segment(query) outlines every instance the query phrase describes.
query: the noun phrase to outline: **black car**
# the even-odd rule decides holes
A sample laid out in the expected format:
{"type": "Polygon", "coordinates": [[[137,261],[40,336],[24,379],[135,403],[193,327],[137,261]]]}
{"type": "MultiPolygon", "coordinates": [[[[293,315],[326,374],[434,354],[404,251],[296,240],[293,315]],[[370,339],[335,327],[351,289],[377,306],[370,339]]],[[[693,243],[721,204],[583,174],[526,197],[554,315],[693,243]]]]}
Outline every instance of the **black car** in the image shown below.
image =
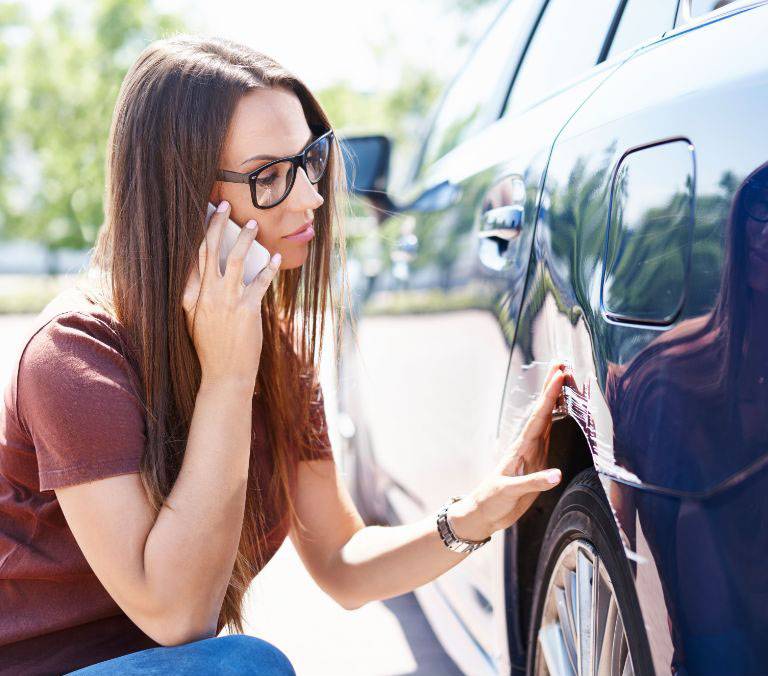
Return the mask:
{"type": "Polygon", "coordinates": [[[339,375],[339,401],[347,441],[344,460],[359,507],[370,518],[395,523],[423,516],[476,485],[520,432],[552,359],[566,359],[574,374],[553,428],[549,461],[564,471],[562,486],[542,495],[518,523],[435,581],[416,592],[447,651],[467,674],[685,674],[702,675],[768,674],[768,468],[768,6],[765,1],[657,0],[514,0],[505,6],[442,98],[404,191],[391,192],[386,184],[390,142],[386,136],[346,138],[353,189],[375,208],[381,245],[360,262],[355,307],[359,349],[348,340],[339,375]]]}

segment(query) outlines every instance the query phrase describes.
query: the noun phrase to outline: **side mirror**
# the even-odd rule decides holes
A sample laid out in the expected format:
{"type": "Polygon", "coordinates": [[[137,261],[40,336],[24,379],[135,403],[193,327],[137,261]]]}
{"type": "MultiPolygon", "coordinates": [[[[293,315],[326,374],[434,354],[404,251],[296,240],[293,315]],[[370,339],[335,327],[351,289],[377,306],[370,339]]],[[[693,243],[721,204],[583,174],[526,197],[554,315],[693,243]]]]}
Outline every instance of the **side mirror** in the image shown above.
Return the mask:
{"type": "Polygon", "coordinates": [[[340,140],[347,178],[350,191],[368,200],[376,207],[391,211],[397,210],[391,201],[387,193],[387,186],[391,148],[391,142],[388,137],[381,135],[346,137],[340,140]]]}
{"type": "Polygon", "coordinates": [[[461,194],[461,188],[455,184],[448,181],[444,181],[430,188],[429,188],[420,195],[409,205],[403,210],[427,213],[443,210],[448,208],[457,202],[461,194]]]}
{"type": "Polygon", "coordinates": [[[455,204],[461,195],[460,187],[448,181],[430,187],[409,204],[398,205],[393,202],[387,191],[390,158],[392,143],[387,136],[379,135],[344,137],[340,141],[350,191],[368,200],[379,212],[377,216],[380,222],[390,214],[411,211],[426,213],[443,210],[455,204]]]}

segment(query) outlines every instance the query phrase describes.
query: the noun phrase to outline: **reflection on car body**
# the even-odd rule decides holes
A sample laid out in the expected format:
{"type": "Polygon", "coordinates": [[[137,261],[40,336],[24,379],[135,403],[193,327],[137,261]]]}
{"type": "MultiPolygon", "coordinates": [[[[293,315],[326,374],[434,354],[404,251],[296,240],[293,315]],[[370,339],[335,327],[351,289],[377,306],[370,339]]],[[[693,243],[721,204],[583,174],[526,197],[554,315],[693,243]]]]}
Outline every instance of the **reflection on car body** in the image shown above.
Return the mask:
{"type": "MultiPolygon", "coordinates": [[[[553,427],[550,459],[564,471],[564,485],[542,496],[517,524],[417,594],[446,649],[466,673],[768,674],[768,577],[761,571],[768,530],[768,340],[768,140],[763,125],[768,102],[768,55],[762,46],[768,23],[768,2],[512,0],[444,95],[405,190],[386,193],[386,164],[374,176],[389,205],[381,226],[408,236],[408,256],[399,256],[382,237],[381,265],[357,306],[362,362],[351,350],[342,357],[339,406],[355,423],[344,457],[353,460],[352,491],[367,516],[395,523],[425,514],[474,485],[521,430],[552,359],[566,359],[574,373],[553,427]]],[[[354,139],[345,140],[359,162],[354,139]]]]}

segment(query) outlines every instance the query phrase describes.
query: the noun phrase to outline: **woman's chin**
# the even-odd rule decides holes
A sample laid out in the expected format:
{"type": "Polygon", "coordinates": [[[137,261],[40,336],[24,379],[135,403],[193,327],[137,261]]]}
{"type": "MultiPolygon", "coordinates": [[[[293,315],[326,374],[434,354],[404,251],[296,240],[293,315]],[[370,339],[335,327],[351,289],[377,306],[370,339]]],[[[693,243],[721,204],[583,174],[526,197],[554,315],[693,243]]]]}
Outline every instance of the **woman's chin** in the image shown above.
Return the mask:
{"type": "Polygon", "coordinates": [[[308,255],[309,248],[306,244],[301,246],[293,246],[287,251],[280,251],[281,255],[281,261],[279,270],[284,270],[298,268],[304,264],[308,255]]]}

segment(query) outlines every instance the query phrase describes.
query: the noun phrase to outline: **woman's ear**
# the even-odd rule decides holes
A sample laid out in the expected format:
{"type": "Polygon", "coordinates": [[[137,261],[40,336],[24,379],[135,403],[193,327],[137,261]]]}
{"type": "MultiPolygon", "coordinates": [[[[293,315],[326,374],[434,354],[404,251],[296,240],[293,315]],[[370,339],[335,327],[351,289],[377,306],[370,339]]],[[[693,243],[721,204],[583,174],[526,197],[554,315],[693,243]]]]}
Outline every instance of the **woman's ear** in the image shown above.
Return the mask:
{"type": "Polygon", "coordinates": [[[220,182],[215,180],[213,187],[209,196],[209,201],[215,205],[217,205],[221,201],[220,192],[220,182]]]}

